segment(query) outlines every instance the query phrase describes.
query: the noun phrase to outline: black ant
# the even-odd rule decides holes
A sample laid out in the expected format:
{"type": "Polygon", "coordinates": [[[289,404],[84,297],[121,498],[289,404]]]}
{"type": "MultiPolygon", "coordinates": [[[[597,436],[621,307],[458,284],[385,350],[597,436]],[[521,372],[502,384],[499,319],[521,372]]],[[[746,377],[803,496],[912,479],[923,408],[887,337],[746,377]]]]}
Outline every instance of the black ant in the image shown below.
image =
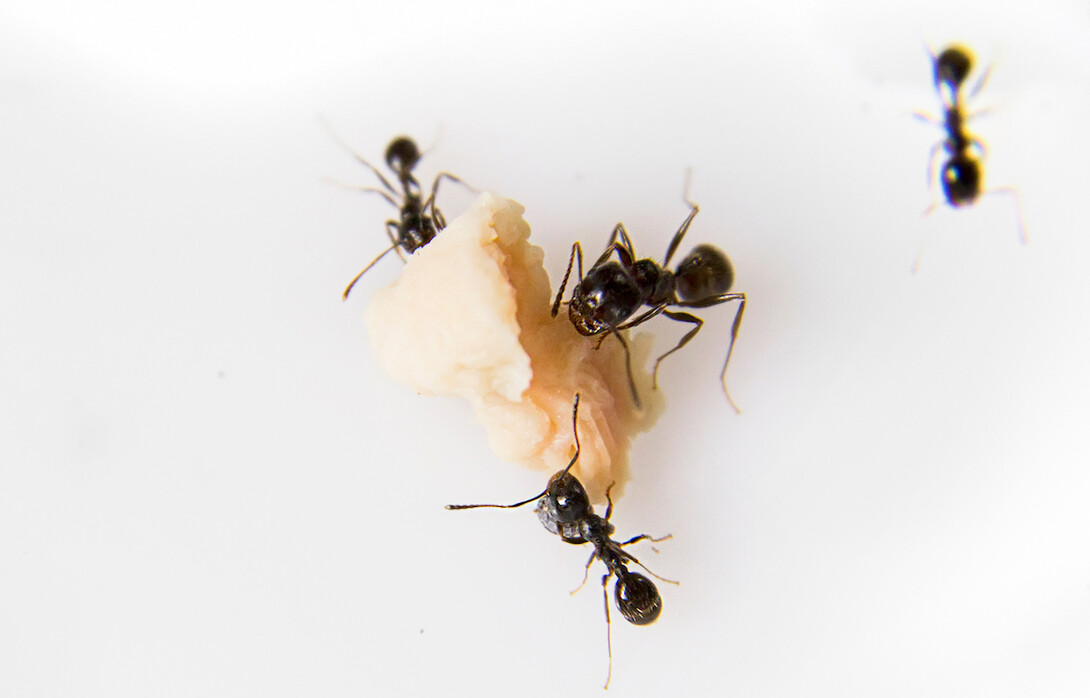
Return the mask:
{"type": "Polygon", "coordinates": [[[606,565],[607,572],[602,578],[603,597],[607,624],[607,645],[609,656],[609,670],[604,688],[608,688],[612,670],[611,627],[607,585],[610,578],[615,576],[614,599],[617,608],[626,620],[635,625],[646,625],[655,621],[661,612],[662,600],[655,584],[648,578],[627,568],[627,563],[643,564],[621,548],[645,540],[657,542],[669,539],[669,535],[657,539],[643,533],[620,543],[611,539],[615,527],[609,522],[612,512],[611,485],[606,489],[607,506],[604,518],[595,514],[584,487],[570,471],[579,458],[580,448],[577,425],[579,398],[578,393],[573,402],[572,424],[575,441],[575,453],[567,467],[552,476],[545,490],[534,497],[509,505],[488,504],[446,505],[447,510],[478,508],[516,508],[537,500],[535,511],[545,528],[570,544],[592,543],[594,550],[586,564],[584,580],[573,594],[586,584],[591,564],[598,558],[606,565]]]}
{"type": "MultiPolygon", "coordinates": [[[[968,132],[966,125],[969,117],[965,112],[962,90],[974,62],[968,49],[955,45],[948,47],[936,56],[932,55],[934,85],[942,101],[945,116],[940,123],[946,131],[946,138],[932,146],[928,174],[929,184],[935,179],[935,159],[941,146],[949,156],[941,169],[939,177],[947,204],[955,208],[971,205],[984,193],[1005,193],[1014,195],[1017,209],[1020,239],[1025,245],[1026,239],[1017,191],[1010,186],[984,191],[981,159],[986,155],[986,148],[980,140],[968,132]]],[[[969,97],[975,96],[991,74],[988,67],[970,91],[969,97]]],[[[924,214],[930,214],[939,204],[932,203],[924,214]]],[[[917,117],[927,121],[933,121],[925,115],[917,113],[917,117]]]]}
{"type": "Polygon", "coordinates": [[[360,191],[378,193],[400,211],[400,220],[386,220],[387,233],[392,244],[363,269],[349,284],[343,294],[343,300],[347,297],[358,280],[389,252],[399,248],[410,255],[427,244],[446,226],[446,220],[435,203],[440,182],[443,178],[468,186],[460,178],[445,172],[440,172],[433,182],[430,194],[427,199],[423,199],[420,185],[412,173],[421,156],[419,149],[413,140],[405,136],[400,136],[391,141],[386,150],[385,157],[386,164],[396,177],[401,189],[400,193],[375,166],[346,147],[355,159],[373,171],[383,187],[352,187],[360,191]]]}
{"type": "Polygon", "coordinates": [[[552,308],[552,316],[556,317],[574,261],[578,262],[578,280],[568,305],[569,318],[579,333],[586,336],[614,334],[624,348],[630,388],[636,407],[641,405],[632,374],[629,347],[621,332],[661,314],[678,321],[696,325],[683,336],[675,347],[658,357],[653,368],[653,384],[657,389],[657,370],[662,360],[687,344],[703,326],[703,320],[687,312],[672,311],[667,308],[704,308],[735,300],[740,300],[733,323],[729,347],[720,378],[727,398],[736,413],[740,411],[730,396],[725,380],[727,368],[745,309],[746,293],[728,293],[734,281],[734,272],[728,256],[710,244],[699,244],[681,261],[673,273],[667,268],[700,208],[686,199],[691,210],[671,241],[662,265],[649,258],[638,259],[623,223],[616,225],[604,252],[584,276],[582,248],[578,241],[574,243],[568,265],[552,308]],[[612,262],[609,258],[615,251],[619,260],[612,262]],[[651,307],[636,316],[642,306],[651,307]]]}

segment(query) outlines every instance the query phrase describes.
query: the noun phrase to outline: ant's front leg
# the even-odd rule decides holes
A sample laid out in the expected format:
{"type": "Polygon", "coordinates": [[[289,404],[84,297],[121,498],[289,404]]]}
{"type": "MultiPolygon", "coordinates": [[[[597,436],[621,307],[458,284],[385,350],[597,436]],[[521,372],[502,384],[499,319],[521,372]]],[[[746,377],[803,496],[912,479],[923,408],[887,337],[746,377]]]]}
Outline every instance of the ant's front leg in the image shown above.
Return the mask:
{"type": "Polygon", "coordinates": [[[431,215],[440,230],[446,227],[446,221],[442,214],[436,207],[437,194],[441,180],[446,179],[460,184],[469,190],[474,193],[479,193],[478,189],[470,185],[460,178],[447,172],[440,172],[434,179],[430,194],[423,206],[423,210],[431,209],[431,215]]]}
{"type": "Polygon", "coordinates": [[[607,244],[605,251],[595,264],[597,266],[607,260],[611,252],[617,251],[623,265],[627,267],[631,265],[636,256],[633,244],[624,226],[623,222],[619,222],[614,229],[607,244]],[[617,237],[620,237],[621,242],[617,243],[617,237]]]}
{"type": "Polygon", "coordinates": [[[640,541],[646,540],[655,543],[664,541],[672,538],[672,534],[668,534],[664,536],[656,538],[646,534],[640,534],[618,544],[619,548],[630,545],[640,541]]]}
{"type": "Polygon", "coordinates": [[[635,383],[632,371],[630,350],[627,342],[620,331],[614,330],[608,333],[616,336],[621,345],[625,353],[626,371],[634,404],[637,409],[642,409],[642,406],[635,383]]]}
{"type": "Polygon", "coordinates": [[[691,207],[691,211],[681,226],[675,234],[668,248],[663,264],[664,267],[668,266],[672,257],[676,251],[689,228],[695,216],[699,212],[699,208],[696,204],[687,201],[691,207]]]}
{"type": "Polygon", "coordinates": [[[583,257],[580,243],[577,240],[573,245],[568,265],[557,294],[555,301],[551,310],[551,316],[556,318],[562,299],[563,294],[572,269],[573,263],[577,258],[578,262],[578,271],[579,283],[582,283],[583,277],[583,257]]]}

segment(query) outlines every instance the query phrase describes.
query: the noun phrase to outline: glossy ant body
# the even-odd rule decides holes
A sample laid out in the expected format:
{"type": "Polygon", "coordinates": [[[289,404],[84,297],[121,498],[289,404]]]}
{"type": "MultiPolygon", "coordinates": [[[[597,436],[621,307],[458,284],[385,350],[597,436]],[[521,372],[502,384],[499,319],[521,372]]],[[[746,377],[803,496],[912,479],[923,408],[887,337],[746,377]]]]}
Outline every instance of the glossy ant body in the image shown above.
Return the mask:
{"type": "MultiPolygon", "coordinates": [[[[940,148],[945,150],[947,157],[940,170],[939,177],[946,203],[954,208],[972,205],[983,193],[1005,193],[1014,195],[1017,210],[1020,239],[1025,245],[1026,239],[1017,190],[1010,187],[983,190],[983,170],[981,161],[986,153],[985,145],[969,132],[966,125],[969,117],[965,112],[962,89],[973,65],[972,55],[966,48],[954,45],[946,48],[936,56],[931,54],[934,86],[943,104],[944,118],[939,124],[946,130],[946,137],[932,147],[929,161],[928,182],[934,182],[936,157],[940,148]]],[[[969,92],[969,97],[975,96],[991,74],[988,67],[969,92]]],[[[925,215],[931,213],[939,204],[933,203],[925,210],[925,215]]],[[[917,117],[927,121],[934,121],[925,115],[917,113],[917,117]]]]}
{"type": "Polygon", "coordinates": [[[671,272],[668,266],[699,210],[698,206],[685,200],[692,209],[670,242],[664,261],[660,264],[649,258],[637,259],[632,243],[622,222],[616,225],[604,252],[584,276],[581,244],[577,241],[573,245],[567,268],[551,311],[553,316],[557,315],[573,264],[577,261],[578,279],[568,305],[569,320],[583,336],[614,335],[624,348],[629,381],[634,403],[639,407],[640,401],[632,374],[630,352],[621,331],[639,325],[660,314],[677,321],[694,324],[675,347],[658,357],[653,368],[653,384],[657,389],[657,370],[662,360],[687,344],[703,326],[703,320],[689,313],[674,311],[668,308],[704,308],[735,300],[739,301],[732,328],[730,343],[720,378],[727,398],[734,410],[739,411],[728,390],[724,379],[745,309],[746,293],[728,293],[734,281],[734,272],[728,257],[716,247],[706,244],[697,245],[671,272]],[[618,260],[609,260],[614,252],[618,260]],[[637,314],[645,305],[650,308],[637,314]]]}
{"type": "Polygon", "coordinates": [[[386,164],[396,177],[401,189],[400,193],[375,166],[357,154],[349,150],[355,159],[370,169],[378,178],[383,187],[353,187],[361,191],[378,193],[392,205],[399,209],[399,220],[386,220],[387,233],[392,244],[363,269],[349,284],[343,294],[343,300],[347,297],[358,280],[389,252],[399,248],[410,255],[427,244],[446,226],[446,220],[435,204],[436,197],[440,182],[444,178],[464,184],[460,179],[446,172],[440,172],[433,182],[430,194],[427,199],[423,199],[421,187],[412,172],[421,157],[418,147],[412,139],[402,136],[390,141],[385,154],[386,164]]]}
{"type": "Polygon", "coordinates": [[[607,585],[610,578],[615,576],[614,599],[617,608],[626,620],[635,625],[646,625],[655,621],[661,612],[662,600],[655,584],[646,576],[629,570],[627,564],[634,563],[644,567],[635,557],[624,551],[623,547],[645,540],[656,542],[668,539],[669,535],[657,539],[643,533],[620,543],[611,539],[615,529],[609,521],[612,513],[612,503],[609,493],[612,485],[606,490],[607,506],[604,518],[595,514],[584,487],[570,471],[578,459],[580,450],[577,425],[579,394],[573,402],[572,422],[576,451],[567,467],[553,475],[544,491],[528,499],[509,505],[488,504],[446,505],[447,510],[479,508],[517,508],[537,500],[535,511],[545,528],[570,544],[590,543],[594,548],[586,564],[584,581],[573,593],[585,586],[591,565],[595,559],[601,560],[608,570],[602,578],[603,597],[607,626],[607,645],[609,656],[609,668],[605,688],[609,685],[612,670],[611,625],[607,585]]]}

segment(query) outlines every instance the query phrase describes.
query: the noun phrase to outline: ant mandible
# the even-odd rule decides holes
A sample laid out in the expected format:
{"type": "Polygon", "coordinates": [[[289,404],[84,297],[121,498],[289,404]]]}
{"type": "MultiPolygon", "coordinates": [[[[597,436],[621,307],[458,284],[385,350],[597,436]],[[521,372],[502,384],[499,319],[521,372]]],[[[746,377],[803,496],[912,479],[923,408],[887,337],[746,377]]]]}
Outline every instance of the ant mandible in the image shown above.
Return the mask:
{"type": "MultiPolygon", "coordinates": [[[[968,49],[953,44],[937,55],[931,54],[934,84],[942,102],[945,117],[939,124],[946,130],[946,137],[932,147],[929,160],[928,183],[934,182],[936,157],[940,148],[945,149],[948,157],[942,166],[939,178],[947,204],[955,208],[971,205],[984,193],[1014,194],[1017,211],[1020,240],[1025,245],[1026,239],[1018,193],[1012,186],[983,190],[983,174],[981,160],[986,155],[986,148],[980,140],[968,132],[966,125],[969,117],[964,111],[963,89],[965,81],[972,69],[973,59],[968,49]]],[[[969,93],[970,98],[977,94],[991,73],[990,66],[980,77],[969,93]]],[[[933,202],[924,213],[929,215],[939,204],[933,202]]],[[[933,120],[917,112],[917,117],[927,121],[933,120]]]]}
{"type": "Polygon", "coordinates": [[[720,379],[727,399],[736,412],[741,412],[727,390],[726,372],[745,309],[746,293],[728,293],[734,281],[734,272],[728,257],[716,247],[706,244],[697,245],[672,273],[667,267],[699,210],[698,206],[685,199],[691,210],[671,241],[662,265],[649,258],[638,259],[623,223],[616,225],[604,252],[584,276],[582,247],[578,241],[573,244],[569,262],[551,311],[553,318],[557,315],[573,264],[577,261],[578,279],[568,305],[569,320],[583,336],[614,335],[624,348],[630,389],[636,406],[640,408],[640,401],[632,374],[629,347],[621,332],[662,314],[673,320],[694,324],[675,347],[658,357],[653,368],[653,386],[657,389],[657,371],[662,360],[687,344],[703,326],[703,320],[687,312],[672,311],[667,308],[704,308],[735,300],[739,301],[732,328],[730,342],[720,379]],[[615,251],[618,261],[609,260],[615,251]],[[637,315],[644,305],[650,308],[637,315]]]}
{"type": "Polygon", "coordinates": [[[346,299],[354,286],[364,274],[389,252],[399,248],[410,255],[427,244],[446,226],[446,221],[435,203],[439,185],[443,178],[466,185],[461,179],[447,172],[440,172],[434,179],[430,194],[426,200],[422,198],[421,187],[412,172],[421,157],[418,147],[410,137],[400,136],[391,141],[386,150],[385,157],[386,164],[396,177],[401,189],[400,193],[375,166],[345,146],[355,159],[367,167],[378,177],[383,187],[352,187],[360,191],[378,193],[392,205],[399,209],[401,219],[386,221],[387,234],[392,244],[367,265],[349,284],[341,297],[346,299]]]}
{"type": "MultiPolygon", "coordinates": [[[[577,423],[579,397],[577,393],[573,403],[572,424],[575,441],[575,453],[567,467],[552,475],[545,490],[534,497],[512,504],[481,504],[447,505],[448,510],[479,508],[517,508],[537,500],[535,511],[545,528],[569,544],[591,543],[594,548],[586,564],[583,583],[571,593],[577,593],[586,583],[594,559],[602,560],[608,571],[602,578],[603,597],[607,627],[607,645],[609,657],[609,669],[604,687],[608,689],[612,671],[611,626],[607,586],[610,578],[615,576],[614,601],[623,618],[635,625],[646,625],[655,621],[661,612],[662,600],[655,584],[646,576],[629,570],[626,564],[634,563],[646,569],[637,559],[621,548],[644,540],[659,542],[669,539],[670,535],[657,538],[642,534],[619,543],[611,539],[615,529],[609,521],[612,513],[611,485],[606,489],[607,506],[604,518],[595,514],[584,487],[570,471],[578,459],[580,450],[577,423]]],[[[678,584],[652,574],[663,581],[678,584]]]]}

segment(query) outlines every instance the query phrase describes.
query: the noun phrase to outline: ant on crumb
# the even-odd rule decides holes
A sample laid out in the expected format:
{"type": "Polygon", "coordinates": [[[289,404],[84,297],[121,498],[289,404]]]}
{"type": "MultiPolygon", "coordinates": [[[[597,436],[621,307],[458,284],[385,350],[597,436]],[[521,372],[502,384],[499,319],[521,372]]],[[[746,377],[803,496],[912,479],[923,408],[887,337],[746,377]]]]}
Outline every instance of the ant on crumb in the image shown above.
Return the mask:
{"type": "MultiPolygon", "coordinates": [[[[952,44],[937,55],[931,54],[934,86],[943,104],[944,116],[943,121],[936,121],[921,113],[916,113],[917,118],[943,126],[947,136],[931,148],[928,173],[929,184],[935,180],[935,164],[939,149],[943,148],[948,156],[939,174],[945,200],[950,207],[957,208],[972,205],[985,193],[1013,194],[1016,205],[1020,240],[1025,245],[1026,236],[1022,219],[1021,205],[1017,190],[1009,186],[984,191],[982,161],[987,151],[982,141],[969,133],[966,126],[969,116],[964,111],[963,86],[972,69],[973,59],[969,49],[952,44]]],[[[990,66],[982,74],[969,92],[969,98],[975,97],[990,75],[990,66]]],[[[929,215],[940,204],[932,203],[924,212],[929,215]]]]}
{"type": "Polygon", "coordinates": [[[575,242],[551,312],[556,317],[574,261],[578,263],[578,279],[568,305],[569,318],[578,332],[585,336],[614,334],[624,349],[630,389],[636,406],[640,408],[640,401],[632,374],[630,352],[622,331],[662,314],[673,320],[694,324],[676,346],[657,358],[652,374],[653,384],[657,389],[657,371],[661,361],[687,344],[703,326],[703,320],[694,315],[668,308],[704,308],[735,300],[739,301],[732,328],[730,343],[720,378],[727,399],[736,412],[740,411],[726,387],[726,372],[745,309],[746,293],[728,293],[734,281],[734,271],[729,259],[721,250],[709,244],[699,244],[671,272],[668,266],[700,208],[684,198],[691,210],[669,244],[664,261],[660,264],[649,258],[638,259],[623,223],[616,225],[604,252],[584,276],[581,243],[575,242]],[[637,315],[642,306],[651,307],[637,315]],[[609,260],[614,251],[619,259],[609,260]]]}
{"type": "Polygon", "coordinates": [[[446,226],[446,221],[435,203],[440,181],[445,178],[473,189],[459,178],[447,172],[441,172],[434,178],[429,197],[423,200],[420,185],[412,173],[421,156],[416,144],[410,137],[400,136],[390,142],[385,153],[385,162],[396,178],[400,186],[400,193],[376,167],[341,143],[356,160],[366,166],[378,177],[383,187],[351,187],[360,191],[377,193],[400,211],[400,220],[386,220],[387,234],[392,244],[367,265],[349,284],[342,295],[345,300],[358,280],[389,252],[399,248],[410,255],[427,244],[446,226]]]}
{"type": "MultiPolygon", "coordinates": [[[[578,459],[580,450],[577,425],[579,398],[578,393],[573,402],[572,424],[575,441],[575,453],[567,467],[551,476],[545,491],[531,498],[509,505],[488,504],[446,505],[447,510],[478,508],[516,508],[537,500],[536,513],[545,528],[570,544],[592,543],[594,549],[586,564],[584,580],[572,595],[586,585],[591,565],[596,558],[605,564],[607,572],[602,578],[603,597],[607,624],[607,645],[609,657],[609,670],[604,687],[608,689],[612,671],[611,626],[607,586],[609,579],[615,576],[614,601],[623,618],[635,625],[646,625],[655,621],[661,612],[662,599],[654,583],[644,575],[628,570],[627,563],[634,563],[646,569],[637,559],[621,548],[640,541],[662,542],[672,536],[656,538],[642,534],[619,543],[611,539],[615,527],[609,522],[613,507],[609,492],[613,485],[606,490],[607,506],[604,518],[595,514],[584,487],[570,471],[578,459]]],[[[652,574],[662,581],[678,584],[652,574]]]]}

